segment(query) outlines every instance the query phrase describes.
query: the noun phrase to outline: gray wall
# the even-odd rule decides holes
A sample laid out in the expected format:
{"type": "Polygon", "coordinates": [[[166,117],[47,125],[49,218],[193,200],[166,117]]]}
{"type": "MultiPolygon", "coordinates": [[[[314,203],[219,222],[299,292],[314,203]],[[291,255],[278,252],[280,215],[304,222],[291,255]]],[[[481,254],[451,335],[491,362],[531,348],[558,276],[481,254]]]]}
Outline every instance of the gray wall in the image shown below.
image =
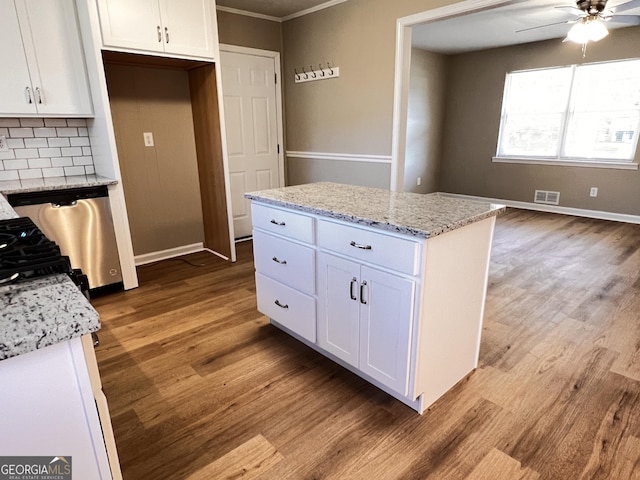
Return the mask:
{"type": "Polygon", "coordinates": [[[443,132],[445,105],[447,60],[445,56],[414,48],[411,52],[411,67],[408,102],[406,150],[405,157],[404,190],[409,192],[420,193],[430,193],[438,190],[438,177],[441,154],[441,140],[443,132]],[[417,177],[421,177],[421,184],[417,185],[417,177]]]}
{"type": "MultiPolygon", "coordinates": [[[[451,0],[350,0],[329,8],[283,23],[285,108],[286,116],[286,146],[289,151],[391,156],[396,24],[398,18],[448,4],[451,0]],[[327,63],[340,67],[340,77],[336,79],[294,84],[294,70],[327,63]]],[[[329,177],[339,179],[345,184],[357,178],[360,184],[388,187],[390,182],[390,165],[384,165],[386,172],[382,173],[380,164],[291,158],[288,162],[289,183],[299,180],[314,181],[329,177]]]]}
{"type": "Polygon", "coordinates": [[[247,16],[234,14],[218,10],[217,15],[218,31],[220,43],[280,52],[282,53],[282,28],[281,23],[247,16]]]}
{"type": "MultiPolygon", "coordinates": [[[[635,57],[640,54],[640,26],[613,31],[605,40],[588,46],[586,58],[582,57],[581,46],[556,40],[452,56],[449,61],[447,102],[439,189],[443,191],[518,201],[532,202],[535,189],[559,191],[562,206],[636,215],[640,215],[640,176],[638,171],[593,168],[491,163],[496,151],[505,75],[507,71],[635,57]],[[589,198],[589,189],[592,185],[599,188],[598,198],[589,198]]],[[[640,156],[637,152],[636,161],[640,161],[640,156]]]]}

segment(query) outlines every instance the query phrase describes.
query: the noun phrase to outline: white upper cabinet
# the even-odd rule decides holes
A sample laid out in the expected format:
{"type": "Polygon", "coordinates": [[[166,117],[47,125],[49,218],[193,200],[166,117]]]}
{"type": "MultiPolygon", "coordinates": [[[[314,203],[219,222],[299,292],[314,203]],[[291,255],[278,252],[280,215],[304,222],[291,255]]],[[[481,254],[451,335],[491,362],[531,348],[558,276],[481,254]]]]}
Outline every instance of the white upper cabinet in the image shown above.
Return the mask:
{"type": "Polygon", "coordinates": [[[179,57],[195,57],[213,60],[216,40],[215,30],[212,26],[211,13],[211,0],[98,0],[98,4],[104,48],[109,49],[143,52],[179,57]]]}
{"type": "Polygon", "coordinates": [[[0,0],[0,42],[3,46],[3,73],[0,77],[0,116],[93,116],[92,107],[80,34],[73,0],[0,0]]]}

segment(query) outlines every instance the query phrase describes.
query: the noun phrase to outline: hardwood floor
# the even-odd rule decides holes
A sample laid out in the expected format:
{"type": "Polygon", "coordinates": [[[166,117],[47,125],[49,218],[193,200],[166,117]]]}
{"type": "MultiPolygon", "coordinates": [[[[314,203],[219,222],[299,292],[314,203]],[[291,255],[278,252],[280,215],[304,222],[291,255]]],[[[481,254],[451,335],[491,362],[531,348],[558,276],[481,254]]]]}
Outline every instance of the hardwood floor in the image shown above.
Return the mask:
{"type": "Polygon", "coordinates": [[[251,243],[238,244],[238,262],[232,265],[205,253],[184,257],[200,267],[175,259],[139,268],[140,288],[93,299],[103,321],[97,356],[110,409],[125,480],[162,479],[427,479],[507,480],[640,479],[640,225],[635,225],[512,209],[498,218],[493,245],[479,368],[440,399],[422,416],[268,324],[256,310],[251,243]]]}

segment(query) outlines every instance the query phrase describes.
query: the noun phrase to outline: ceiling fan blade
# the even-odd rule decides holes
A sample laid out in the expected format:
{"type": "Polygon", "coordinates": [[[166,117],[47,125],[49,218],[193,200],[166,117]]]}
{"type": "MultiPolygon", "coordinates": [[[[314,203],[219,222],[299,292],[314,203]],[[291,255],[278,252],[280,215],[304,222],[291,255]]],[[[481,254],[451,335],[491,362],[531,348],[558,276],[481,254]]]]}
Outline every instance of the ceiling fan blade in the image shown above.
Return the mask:
{"type": "Polygon", "coordinates": [[[567,11],[567,12],[580,17],[587,15],[584,11],[577,8],[573,6],[557,6],[553,8],[567,11]]]}
{"type": "Polygon", "coordinates": [[[515,31],[518,33],[532,30],[542,28],[563,24],[569,24],[576,23],[576,20],[568,20],[570,21],[565,21],[552,23],[548,24],[531,27],[515,31]]]}
{"type": "Polygon", "coordinates": [[[640,0],[630,0],[630,1],[622,3],[618,5],[608,8],[615,14],[622,13],[622,12],[637,8],[640,8],[640,0]]]}
{"type": "Polygon", "coordinates": [[[607,22],[614,23],[618,23],[628,25],[640,25],[640,16],[630,15],[614,15],[606,19],[607,22]]]}

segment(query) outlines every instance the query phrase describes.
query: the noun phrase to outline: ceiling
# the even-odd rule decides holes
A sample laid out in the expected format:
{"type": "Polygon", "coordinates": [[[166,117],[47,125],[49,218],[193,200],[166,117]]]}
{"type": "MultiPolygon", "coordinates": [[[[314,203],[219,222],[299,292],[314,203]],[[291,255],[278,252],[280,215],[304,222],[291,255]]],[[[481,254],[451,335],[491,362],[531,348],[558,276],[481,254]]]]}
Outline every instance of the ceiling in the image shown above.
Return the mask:
{"type": "MultiPolygon", "coordinates": [[[[437,21],[413,27],[412,46],[439,53],[451,54],[565,37],[571,25],[562,23],[576,18],[570,11],[554,8],[560,6],[575,6],[574,0],[516,0],[512,4],[475,13],[437,21]],[[520,30],[555,23],[559,24],[517,33],[520,30]]],[[[309,12],[328,7],[348,0],[217,0],[216,5],[272,18],[276,20],[287,20],[309,12]]],[[[624,12],[625,15],[640,15],[640,0],[633,0],[639,7],[624,12]]],[[[609,9],[624,3],[628,0],[611,0],[609,9]]],[[[606,25],[611,30],[625,26],[611,22],[606,25]]]]}

